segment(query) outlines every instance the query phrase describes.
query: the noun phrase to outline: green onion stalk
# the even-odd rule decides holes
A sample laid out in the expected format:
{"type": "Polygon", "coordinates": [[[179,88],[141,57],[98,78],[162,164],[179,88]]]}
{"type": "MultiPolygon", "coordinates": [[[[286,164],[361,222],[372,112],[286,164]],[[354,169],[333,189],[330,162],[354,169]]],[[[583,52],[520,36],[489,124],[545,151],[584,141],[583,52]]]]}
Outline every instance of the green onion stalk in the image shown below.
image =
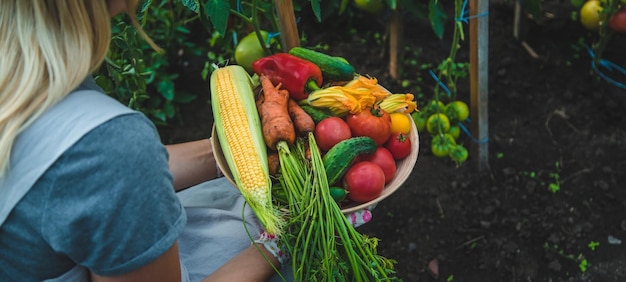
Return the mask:
{"type": "Polygon", "coordinates": [[[282,141],[277,147],[279,155],[281,171],[279,181],[285,196],[285,207],[287,211],[287,222],[281,240],[291,255],[291,265],[296,281],[400,281],[395,276],[394,268],[396,261],[377,254],[378,239],[369,237],[358,232],[345,216],[331,195],[321,155],[312,132],[308,134],[308,140],[300,139],[291,147],[282,141]],[[307,148],[310,152],[310,161],[307,157],[307,148]]]}

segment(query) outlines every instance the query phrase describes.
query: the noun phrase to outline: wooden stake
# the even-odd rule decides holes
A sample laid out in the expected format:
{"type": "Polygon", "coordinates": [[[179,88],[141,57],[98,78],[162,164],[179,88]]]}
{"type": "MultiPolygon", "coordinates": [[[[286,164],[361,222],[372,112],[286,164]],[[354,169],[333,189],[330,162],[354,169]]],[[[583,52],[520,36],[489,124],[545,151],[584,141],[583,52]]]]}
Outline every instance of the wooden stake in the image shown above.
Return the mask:
{"type": "Polygon", "coordinates": [[[291,48],[300,46],[299,36],[295,18],[293,4],[292,0],[275,0],[276,9],[279,19],[280,30],[280,34],[283,51],[288,52],[291,48]]]}
{"type": "Polygon", "coordinates": [[[398,79],[399,75],[399,71],[398,70],[399,66],[398,62],[400,41],[401,37],[401,21],[400,14],[397,10],[392,10],[389,20],[388,24],[389,34],[389,72],[392,79],[398,79]]]}
{"type": "Polygon", "coordinates": [[[469,20],[470,46],[470,99],[471,134],[477,139],[471,146],[470,153],[479,172],[488,167],[488,65],[488,0],[469,0],[470,11],[470,15],[477,16],[469,20]]]}

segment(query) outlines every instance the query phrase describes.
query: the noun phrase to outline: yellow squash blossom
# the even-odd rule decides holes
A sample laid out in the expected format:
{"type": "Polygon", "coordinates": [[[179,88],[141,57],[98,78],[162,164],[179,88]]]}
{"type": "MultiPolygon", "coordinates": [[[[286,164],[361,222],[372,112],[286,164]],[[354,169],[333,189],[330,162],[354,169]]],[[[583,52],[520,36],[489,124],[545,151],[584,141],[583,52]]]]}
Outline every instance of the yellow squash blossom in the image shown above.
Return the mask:
{"type": "Polygon", "coordinates": [[[380,103],[380,107],[384,110],[389,113],[398,112],[410,114],[417,109],[416,101],[415,103],[413,94],[408,93],[406,94],[393,94],[388,97],[384,99],[380,103]]]}
{"type": "Polygon", "coordinates": [[[345,85],[343,86],[350,89],[366,89],[371,92],[369,94],[375,97],[375,101],[380,101],[392,94],[383,87],[379,85],[377,79],[373,77],[359,76],[345,85]]]}

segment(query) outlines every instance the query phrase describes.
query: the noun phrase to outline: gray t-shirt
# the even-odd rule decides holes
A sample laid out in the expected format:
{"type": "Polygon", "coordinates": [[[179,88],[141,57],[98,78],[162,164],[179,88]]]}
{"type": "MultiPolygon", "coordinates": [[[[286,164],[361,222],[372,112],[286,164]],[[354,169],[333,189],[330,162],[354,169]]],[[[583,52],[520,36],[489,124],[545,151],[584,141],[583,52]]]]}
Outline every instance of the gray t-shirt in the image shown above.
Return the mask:
{"type": "MultiPolygon", "coordinates": [[[[185,226],[186,215],[174,191],[165,148],[161,143],[154,125],[139,112],[116,117],[92,130],[61,155],[14,208],[0,228],[0,281],[40,281],[58,276],[79,265],[86,267],[99,275],[118,275],[137,268],[155,259],[172,246],[185,226]]],[[[43,142],[47,136],[41,136],[43,142]]]]}

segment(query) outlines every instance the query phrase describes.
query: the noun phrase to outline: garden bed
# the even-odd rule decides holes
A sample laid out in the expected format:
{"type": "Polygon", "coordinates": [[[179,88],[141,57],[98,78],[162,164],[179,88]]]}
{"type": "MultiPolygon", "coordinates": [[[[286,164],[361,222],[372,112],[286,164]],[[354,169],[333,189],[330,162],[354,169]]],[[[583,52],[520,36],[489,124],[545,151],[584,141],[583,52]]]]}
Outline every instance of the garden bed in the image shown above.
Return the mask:
{"type": "MultiPolygon", "coordinates": [[[[553,16],[534,21],[523,21],[520,38],[513,38],[513,7],[508,4],[492,4],[489,13],[489,168],[479,173],[473,165],[473,156],[458,169],[451,161],[431,156],[427,134],[420,134],[422,148],[413,173],[402,188],[379,204],[372,221],[359,229],[364,233],[381,239],[378,252],[397,261],[397,273],[407,281],[626,281],[626,158],[626,128],[625,123],[626,91],[598,77],[591,69],[590,59],[580,40],[591,45],[593,37],[576,22],[571,20],[569,2],[544,7],[553,16]],[[532,49],[523,48],[522,39],[532,49]],[[539,56],[533,59],[531,50],[539,56]]],[[[404,88],[400,82],[390,79],[384,45],[371,38],[372,33],[385,34],[384,16],[376,17],[364,15],[360,23],[335,21],[321,25],[302,19],[302,29],[309,37],[309,43],[325,42],[330,44],[329,53],[347,58],[359,72],[377,77],[382,85],[396,93],[415,92],[404,88]],[[351,36],[332,32],[342,25],[355,27],[351,36]]],[[[420,84],[425,94],[432,95],[433,82],[420,64],[438,64],[449,52],[447,41],[436,38],[427,22],[405,20],[403,44],[408,50],[421,51],[418,56],[419,63],[403,68],[402,79],[424,79],[420,84]]],[[[211,117],[207,94],[195,103],[182,108],[184,125],[160,129],[166,142],[180,142],[210,136],[211,117]]],[[[609,45],[604,57],[619,65],[626,65],[626,35],[617,35],[609,45]]],[[[468,81],[459,84],[459,99],[469,102],[468,81]]],[[[466,39],[456,61],[469,60],[466,39]]],[[[469,148],[473,141],[465,135],[461,141],[469,148]]]]}

